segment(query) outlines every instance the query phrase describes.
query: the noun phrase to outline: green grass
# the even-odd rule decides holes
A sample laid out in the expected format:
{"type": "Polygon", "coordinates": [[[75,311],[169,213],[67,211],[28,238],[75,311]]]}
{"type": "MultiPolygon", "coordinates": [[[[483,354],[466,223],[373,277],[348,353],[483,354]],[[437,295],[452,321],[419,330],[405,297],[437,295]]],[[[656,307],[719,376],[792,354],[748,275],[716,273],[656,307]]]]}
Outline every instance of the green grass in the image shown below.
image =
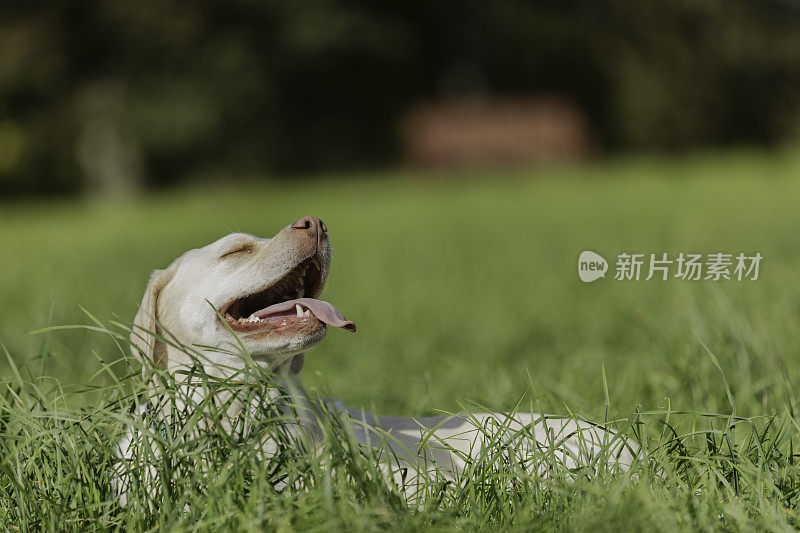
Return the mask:
{"type": "MultiPolygon", "coordinates": [[[[800,159],[797,153],[739,153],[675,159],[624,159],[586,167],[421,175],[401,172],[371,176],[312,177],[292,181],[218,185],[163,193],[129,205],[82,204],[75,201],[0,205],[1,281],[0,338],[21,374],[0,360],[0,439],[0,522],[26,529],[94,528],[273,529],[561,528],[581,530],[781,529],[796,526],[800,483],[795,456],[800,430],[795,419],[800,308],[800,241],[797,237],[800,159]],[[186,249],[203,245],[233,230],[268,235],[305,213],[320,216],[329,227],[334,251],[333,270],[324,296],[359,324],[356,336],[334,331],[308,355],[304,374],[308,389],[333,394],[347,403],[386,414],[425,415],[477,405],[509,409],[523,396],[550,414],[577,411],[588,420],[637,419],[654,456],[636,467],[639,476],[592,475],[577,482],[527,480],[512,497],[485,487],[504,479],[491,459],[475,471],[495,472],[445,489],[440,502],[409,510],[370,473],[370,461],[332,438],[327,450],[348,474],[331,476],[313,457],[294,457],[279,466],[305,475],[307,490],[277,493],[247,447],[216,443],[220,457],[151,513],[146,506],[121,508],[107,490],[112,445],[133,379],[116,386],[98,358],[121,377],[130,373],[110,336],[80,328],[27,335],[48,325],[92,324],[80,305],[105,324],[132,321],[151,268],[163,267],[186,249]],[[591,248],[612,260],[620,252],[760,252],[764,257],[760,279],[753,282],[613,281],[581,284],[574,269],[579,252],[591,248]]],[[[176,443],[170,468],[183,472],[191,458],[176,443]]]]}

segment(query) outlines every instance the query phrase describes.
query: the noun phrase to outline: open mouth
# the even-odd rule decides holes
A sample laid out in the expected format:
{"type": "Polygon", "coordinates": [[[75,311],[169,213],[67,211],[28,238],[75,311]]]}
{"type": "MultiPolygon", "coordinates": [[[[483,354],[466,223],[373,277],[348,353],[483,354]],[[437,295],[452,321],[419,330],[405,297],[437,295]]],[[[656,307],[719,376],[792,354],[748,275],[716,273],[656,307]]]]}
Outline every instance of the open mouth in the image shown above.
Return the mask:
{"type": "Polygon", "coordinates": [[[356,325],[347,319],[333,304],[313,298],[321,292],[323,279],[322,272],[318,259],[314,256],[301,262],[282,277],[261,291],[233,300],[220,309],[220,313],[234,330],[245,332],[259,330],[293,330],[311,332],[328,325],[355,331],[356,325]]]}

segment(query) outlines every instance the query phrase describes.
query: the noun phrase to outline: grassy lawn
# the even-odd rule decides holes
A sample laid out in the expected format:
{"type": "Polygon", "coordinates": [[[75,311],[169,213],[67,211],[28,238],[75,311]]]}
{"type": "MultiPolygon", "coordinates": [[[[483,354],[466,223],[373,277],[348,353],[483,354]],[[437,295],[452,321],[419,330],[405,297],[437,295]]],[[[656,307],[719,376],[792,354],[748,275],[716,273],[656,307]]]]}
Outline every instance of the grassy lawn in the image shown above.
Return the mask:
{"type": "MultiPolygon", "coordinates": [[[[585,167],[418,175],[402,172],[375,175],[310,177],[300,180],[200,187],[163,193],[126,206],[72,201],[0,205],[0,241],[5,252],[0,265],[0,338],[25,381],[40,385],[49,399],[67,395],[54,405],[19,392],[11,365],[0,357],[0,375],[9,379],[0,392],[0,523],[34,529],[133,528],[302,529],[530,528],[617,530],[623,527],[648,530],[780,528],[799,526],[800,482],[794,456],[800,433],[792,415],[800,374],[800,284],[794,282],[800,269],[800,157],[796,154],[741,153],[676,159],[623,159],[585,167]],[[306,213],[321,217],[330,229],[334,256],[332,273],[324,296],[359,325],[356,336],[332,330],[324,343],[308,354],[304,375],[308,387],[380,413],[418,416],[482,405],[499,411],[533,399],[543,411],[560,414],[577,411],[588,420],[633,419],[639,409],[656,453],[637,476],[591,476],[576,483],[534,481],[514,497],[490,497],[467,482],[436,505],[410,510],[382,492],[377,481],[335,476],[332,486],[277,493],[247,468],[205,473],[204,489],[191,492],[192,512],[185,513],[183,503],[155,511],[123,509],[109,500],[102,465],[109,461],[108,427],[97,421],[112,410],[113,390],[83,392],[87,383],[99,387],[110,383],[98,360],[117,361],[122,353],[107,335],[86,330],[58,330],[42,336],[27,333],[48,325],[91,324],[79,305],[104,322],[131,322],[151,269],[165,266],[186,249],[202,246],[234,230],[268,236],[306,213]],[[620,253],[759,252],[764,256],[758,281],[614,281],[613,259],[620,253]],[[598,251],[612,263],[607,279],[584,285],[576,275],[576,260],[582,249],[598,251]],[[43,373],[56,379],[70,393],[55,391],[55,380],[37,380],[43,373]],[[732,430],[730,414],[745,418],[732,430]]],[[[117,373],[127,374],[125,363],[116,362],[117,373]]]]}

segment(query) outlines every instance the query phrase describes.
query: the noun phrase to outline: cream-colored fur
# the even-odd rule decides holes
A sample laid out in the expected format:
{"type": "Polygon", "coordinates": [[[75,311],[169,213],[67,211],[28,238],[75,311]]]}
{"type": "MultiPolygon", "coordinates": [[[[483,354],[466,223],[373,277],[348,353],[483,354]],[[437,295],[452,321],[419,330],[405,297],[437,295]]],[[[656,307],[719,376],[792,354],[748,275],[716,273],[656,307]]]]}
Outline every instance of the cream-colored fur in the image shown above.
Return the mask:
{"type": "MultiPolygon", "coordinates": [[[[218,314],[231,302],[274,286],[299,264],[311,261],[317,268],[318,285],[308,297],[316,297],[323,287],[330,264],[330,247],[325,226],[319,219],[305,217],[271,238],[261,238],[244,234],[231,234],[205,247],[186,252],[165,269],[153,272],[135,321],[135,328],[131,338],[135,353],[146,359],[145,372],[149,365],[159,365],[174,375],[196,363],[184,350],[160,341],[150,331],[165,336],[173,342],[196,350],[206,374],[223,378],[234,376],[248,364],[239,352],[239,341],[243,344],[255,365],[282,376],[284,387],[295,387],[305,352],[324,339],[326,328],[314,319],[299,320],[280,330],[264,331],[260,329],[237,332],[238,341],[218,314]]],[[[456,476],[466,465],[465,458],[476,457],[490,439],[487,434],[500,434],[504,441],[518,441],[519,459],[531,473],[545,474],[554,462],[537,459],[548,455],[565,468],[574,467],[598,458],[613,468],[626,469],[632,462],[637,450],[635,443],[617,433],[576,419],[548,418],[535,413],[517,412],[512,417],[499,413],[476,413],[445,417],[403,418],[380,416],[345,407],[338,399],[327,399],[327,408],[350,419],[358,442],[375,446],[383,440],[387,469],[399,483],[398,464],[417,472],[434,467],[449,476],[456,476]]],[[[196,383],[186,383],[182,394],[200,401],[208,391],[196,383]]],[[[127,461],[136,461],[130,433],[120,445],[121,454],[127,461]]],[[[312,442],[319,437],[315,429],[314,414],[309,414],[302,429],[312,442]]],[[[234,401],[227,413],[234,421],[248,406],[234,401]]],[[[405,476],[406,485],[413,484],[414,476],[405,476]]],[[[264,443],[264,453],[271,453],[270,443],[264,443]]],[[[405,486],[406,494],[413,492],[413,486],[405,486]]]]}

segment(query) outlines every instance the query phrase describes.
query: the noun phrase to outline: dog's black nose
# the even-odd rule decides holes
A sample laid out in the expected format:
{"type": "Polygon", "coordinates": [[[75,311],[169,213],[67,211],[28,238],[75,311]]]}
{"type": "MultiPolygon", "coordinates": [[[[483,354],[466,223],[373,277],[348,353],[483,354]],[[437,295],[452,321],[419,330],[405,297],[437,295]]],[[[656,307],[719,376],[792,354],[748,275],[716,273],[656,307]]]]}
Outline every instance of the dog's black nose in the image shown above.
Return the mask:
{"type": "Polygon", "coordinates": [[[291,228],[307,232],[310,236],[319,237],[327,232],[327,228],[322,220],[316,217],[310,216],[306,216],[299,219],[292,224],[291,228]]]}

